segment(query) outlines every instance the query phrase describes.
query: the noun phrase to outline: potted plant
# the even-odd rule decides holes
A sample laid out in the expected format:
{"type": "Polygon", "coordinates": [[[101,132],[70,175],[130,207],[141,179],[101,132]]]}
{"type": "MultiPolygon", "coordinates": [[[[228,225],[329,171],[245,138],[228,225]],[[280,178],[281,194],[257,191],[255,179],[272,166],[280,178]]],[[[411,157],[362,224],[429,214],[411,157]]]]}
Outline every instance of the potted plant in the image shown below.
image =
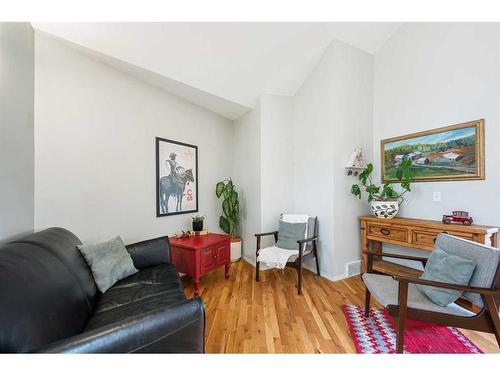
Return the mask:
{"type": "Polygon", "coordinates": [[[192,225],[193,231],[198,232],[203,230],[203,224],[205,217],[204,215],[198,215],[192,217],[192,225]]]}
{"type": "Polygon", "coordinates": [[[222,213],[219,219],[219,226],[223,231],[231,236],[231,261],[236,261],[241,258],[241,241],[240,237],[236,236],[236,226],[239,213],[239,203],[237,190],[231,179],[221,181],[216,184],[216,194],[217,198],[223,198],[222,205],[222,213]]]}
{"type": "Polygon", "coordinates": [[[383,185],[377,185],[373,184],[372,180],[373,164],[368,164],[366,168],[360,173],[359,178],[361,184],[353,184],[350,192],[361,199],[363,189],[368,195],[368,201],[371,205],[371,210],[375,216],[388,219],[395,217],[399,210],[400,205],[403,203],[405,194],[411,190],[412,175],[411,170],[411,160],[403,160],[396,172],[396,177],[401,188],[400,191],[395,190],[392,183],[386,183],[383,185]]]}

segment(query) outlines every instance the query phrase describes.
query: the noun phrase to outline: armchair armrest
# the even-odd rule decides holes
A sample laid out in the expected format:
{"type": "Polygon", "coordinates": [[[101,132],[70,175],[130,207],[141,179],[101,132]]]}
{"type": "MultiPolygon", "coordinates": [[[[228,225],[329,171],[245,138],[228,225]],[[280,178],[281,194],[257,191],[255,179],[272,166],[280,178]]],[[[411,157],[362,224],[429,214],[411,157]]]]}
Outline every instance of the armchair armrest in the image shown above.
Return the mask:
{"type": "Polygon", "coordinates": [[[401,283],[407,283],[425,285],[440,288],[450,289],[455,290],[476,293],[483,295],[500,296],[500,289],[490,288],[485,288],[471,287],[466,285],[462,285],[452,284],[434,281],[409,277],[405,276],[392,276],[394,280],[395,280],[401,283]]]}
{"type": "Polygon", "coordinates": [[[265,236],[274,235],[276,236],[278,233],[278,231],[272,231],[274,232],[259,233],[255,234],[255,237],[261,237],[265,236]]]}
{"type": "Polygon", "coordinates": [[[419,261],[423,263],[425,265],[427,261],[427,258],[423,257],[404,255],[390,253],[386,253],[380,252],[382,253],[377,253],[366,251],[362,252],[370,257],[375,256],[384,257],[388,257],[402,259],[406,260],[419,261]]]}
{"type": "Polygon", "coordinates": [[[298,244],[301,244],[314,241],[317,240],[318,240],[319,236],[314,236],[306,239],[302,239],[297,241],[298,244]]]}
{"type": "Polygon", "coordinates": [[[203,301],[199,297],[172,305],[135,317],[130,318],[65,339],[58,341],[38,350],[38,352],[49,353],[128,353],[137,352],[160,353],[204,353],[204,345],[205,311],[203,301]]]}
{"type": "Polygon", "coordinates": [[[273,235],[275,243],[278,241],[278,231],[271,231],[273,232],[259,233],[255,234],[256,240],[257,240],[256,247],[256,257],[258,257],[258,253],[260,249],[261,245],[261,237],[266,236],[273,235]]]}

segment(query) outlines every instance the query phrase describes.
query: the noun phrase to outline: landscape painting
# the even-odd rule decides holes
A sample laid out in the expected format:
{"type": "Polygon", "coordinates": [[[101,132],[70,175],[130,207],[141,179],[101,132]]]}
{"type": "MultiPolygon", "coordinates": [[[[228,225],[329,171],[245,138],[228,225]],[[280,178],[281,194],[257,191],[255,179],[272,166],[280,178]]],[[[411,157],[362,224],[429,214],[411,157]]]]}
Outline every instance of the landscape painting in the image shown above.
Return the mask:
{"type": "Polygon", "coordinates": [[[381,141],[382,175],[383,182],[391,182],[396,181],[396,171],[403,160],[411,160],[411,169],[415,182],[422,181],[430,181],[478,179],[484,179],[484,119],[432,130],[388,139],[381,141]]]}

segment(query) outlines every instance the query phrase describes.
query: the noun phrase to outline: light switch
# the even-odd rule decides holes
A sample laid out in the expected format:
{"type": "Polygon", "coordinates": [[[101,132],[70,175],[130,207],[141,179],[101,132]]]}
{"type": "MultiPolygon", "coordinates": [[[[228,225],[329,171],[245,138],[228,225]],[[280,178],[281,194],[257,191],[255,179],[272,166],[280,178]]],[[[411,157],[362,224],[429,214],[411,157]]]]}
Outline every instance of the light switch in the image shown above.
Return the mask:
{"type": "Polygon", "coordinates": [[[433,192],[433,201],[436,202],[440,202],[441,200],[441,192],[433,192]]]}

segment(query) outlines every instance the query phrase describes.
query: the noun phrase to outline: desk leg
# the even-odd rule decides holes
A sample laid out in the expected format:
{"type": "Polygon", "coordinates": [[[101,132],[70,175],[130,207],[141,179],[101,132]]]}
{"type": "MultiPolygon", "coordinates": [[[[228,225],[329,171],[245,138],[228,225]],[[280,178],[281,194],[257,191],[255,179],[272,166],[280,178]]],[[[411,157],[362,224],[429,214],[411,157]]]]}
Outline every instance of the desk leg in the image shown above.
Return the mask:
{"type": "Polygon", "coordinates": [[[229,262],[225,264],[225,278],[228,279],[229,279],[230,263],[231,262],[229,262]]]}
{"type": "MultiPolygon", "coordinates": [[[[381,253],[383,247],[382,242],[378,241],[371,241],[371,249],[370,251],[377,253],[381,253]]],[[[374,255],[374,261],[378,261],[381,260],[381,257],[375,257],[374,255]]]]}
{"type": "Polygon", "coordinates": [[[197,278],[193,279],[194,287],[194,295],[195,297],[199,296],[199,280],[200,279],[197,278]]]}
{"type": "Polygon", "coordinates": [[[361,260],[362,262],[361,267],[361,272],[366,274],[367,270],[367,257],[364,253],[369,250],[369,241],[366,237],[366,224],[363,222],[361,222],[361,260]]]}

